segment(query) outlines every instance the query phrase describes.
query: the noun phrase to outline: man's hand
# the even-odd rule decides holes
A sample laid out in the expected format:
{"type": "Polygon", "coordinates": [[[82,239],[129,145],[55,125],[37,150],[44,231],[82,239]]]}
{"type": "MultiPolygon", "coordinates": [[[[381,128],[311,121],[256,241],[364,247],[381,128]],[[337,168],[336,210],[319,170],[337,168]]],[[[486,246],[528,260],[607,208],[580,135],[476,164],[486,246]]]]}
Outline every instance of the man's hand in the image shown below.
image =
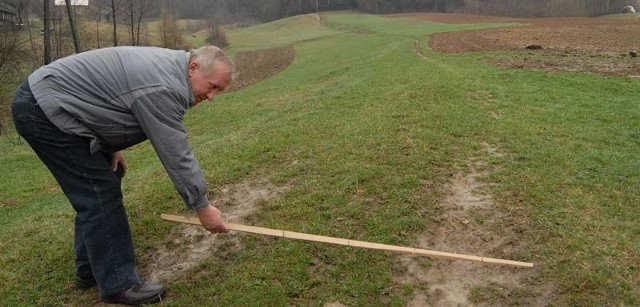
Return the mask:
{"type": "Polygon", "coordinates": [[[214,207],[210,205],[208,207],[198,210],[197,213],[199,220],[203,227],[212,233],[225,233],[229,231],[224,224],[221,211],[214,207]]]}
{"type": "Polygon", "coordinates": [[[121,169],[121,177],[124,177],[126,173],[127,169],[127,167],[125,159],[123,154],[121,150],[117,152],[111,154],[111,164],[113,172],[117,172],[119,166],[121,169]]]}

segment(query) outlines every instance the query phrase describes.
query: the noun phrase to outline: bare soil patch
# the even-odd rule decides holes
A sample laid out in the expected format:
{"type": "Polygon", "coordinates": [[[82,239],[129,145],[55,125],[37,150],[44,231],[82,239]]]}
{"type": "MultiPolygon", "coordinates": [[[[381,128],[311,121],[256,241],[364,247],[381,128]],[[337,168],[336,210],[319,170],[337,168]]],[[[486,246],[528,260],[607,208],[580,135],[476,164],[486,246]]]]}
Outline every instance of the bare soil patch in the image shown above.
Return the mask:
{"type": "Polygon", "coordinates": [[[463,52],[506,51],[523,51],[522,56],[517,58],[494,58],[490,62],[498,66],[507,67],[528,68],[553,71],[585,72],[605,75],[626,76],[640,76],[640,44],[637,39],[640,32],[640,18],[615,19],[599,18],[556,18],[524,19],[456,14],[444,14],[422,13],[420,14],[405,14],[401,16],[425,19],[436,22],[453,23],[484,23],[503,22],[520,24],[514,26],[499,28],[441,33],[433,34],[428,42],[435,51],[452,53],[463,52]],[[525,48],[534,46],[541,47],[535,51],[525,48]]]}
{"type": "Polygon", "coordinates": [[[277,48],[242,52],[237,54],[234,60],[236,67],[236,77],[232,83],[226,91],[237,91],[248,86],[268,78],[278,73],[286,68],[292,63],[295,56],[295,52],[292,46],[285,46],[277,48]]]}
{"type": "MultiPolygon", "coordinates": [[[[446,198],[439,204],[433,224],[429,226],[429,231],[419,238],[417,245],[441,251],[515,260],[522,260],[526,246],[521,234],[528,230],[527,218],[497,202],[488,191],[490,185],[484,181],[490,172],[488,163],[484,159],[479,158],[468,161],[467,171],[461,171],[454,175],[449,182],[440,188],[446,198]]],[[[532,286],[527,282],[535,273],[537,269],[515,268],[459,261],[439,260],[435,261],[413,256],[398,256],[400,266],[395,278],[398,284],[409,284],[419,286],[408,306],[483,306],[520,304],[525,301],[530,305],[540,306],[548,304],[553,301],[553,285],[548,284],[532,286]]],[[[487,155],[500,156],[501,152],[488,144],[484,144],[487,155]]]]}
{"type": "MultiPolygon", "coordinates": [[[[174,227],[169,235],[172,240],[149,257],[148,265],[144,270],[149,279],[155,281],[169,281],[179,277],[204,260],[215,255],[224,258],[226,254],[232,254],[242,248],[238,235],[213,235],[200,226],[180,224],[174,227]]],[[[215,190],[214,205],[220,209],[226,222],[244,224],[259,208],[260,202],[276,198],[287,190],[289,186],[274,186],[267,177],[253,177],[237,184],[224,186],[215,190]]]]}
{"type": "MultiPolygon", "coordinates": [[[[215,257],[219,259],[226,259],[242,248],[240,241],[242,234],[233,233],[228,235],[214,235],[197,225],[178,224],[166,235],[171,240],[166,244],[158,248],[155,252],[140,256],[145,258],[143,262],[148,264],[143,267],[139,267],[141,275],[148,280],[158,282],[165,282],[178,279],[208,258],[215,257]]],[[[220,187],[214,189],[215,198],[214,205],[222,210],[225,221],[233,223],[247,223],[259,209],[261,202],[278,198],[291,187],[289,185],[279,186],[273,185],[267,176],[259,174],[254,174],[244,181],[220,187]]],[[[95,287],[88,290],[78,290],[79,301],[85,302],[82,306],[86,305],[106,307],[115,305],[101,302],[95,287]]],[[[75,288],[75,284],[71,283],[68,287],[75,288]]]]}

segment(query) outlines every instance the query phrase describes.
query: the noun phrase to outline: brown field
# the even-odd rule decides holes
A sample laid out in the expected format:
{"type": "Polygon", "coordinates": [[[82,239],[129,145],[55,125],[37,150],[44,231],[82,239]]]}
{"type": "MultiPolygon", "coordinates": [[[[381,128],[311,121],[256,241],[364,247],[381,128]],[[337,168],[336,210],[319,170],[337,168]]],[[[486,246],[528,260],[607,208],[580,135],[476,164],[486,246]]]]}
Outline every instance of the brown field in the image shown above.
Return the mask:
{"type": "Polygon", "coordinates": [[[226,91],[236,91],[274,75],[281,71],[290,65],[294,58],[295,54],[294,50],[292,46],[286,46],[277,48],[252,51],[246,51],[238,53],[234,60],[236,65],[236,75],[232,84],[226,91]]]}
{"type": "Polygon", "coordinates": [[[505,58],[496,58],[490,61],[496,65],[503,66],[558,71],[572,71],[621,76],[640,76],[640,18],[634,17],[621,19],[603,18],[562,18],[522,19],[455,14],[422,13],[403,15],[437,22],[456,23],[513,23],[518,25],[500,28],[440,33],[433,35],[429,42],[431,48],[439,52],[455,53],[461,52],[510,51],[522,51],[521,56],[505,58]]]}

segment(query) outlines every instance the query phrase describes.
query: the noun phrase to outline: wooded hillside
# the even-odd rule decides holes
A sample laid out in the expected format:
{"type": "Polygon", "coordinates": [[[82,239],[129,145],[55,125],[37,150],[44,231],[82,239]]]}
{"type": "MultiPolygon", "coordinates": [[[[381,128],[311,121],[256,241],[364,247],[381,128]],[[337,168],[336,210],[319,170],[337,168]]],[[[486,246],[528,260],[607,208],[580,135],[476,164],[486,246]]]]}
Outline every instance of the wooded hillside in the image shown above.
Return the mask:
{"type": "Polygon", "coordinates": [[[258,1],[250,0],[191,0],[187,1],[177,0],[165,0],[167,5],[172,5],[183,17],[190,18],[207,17],[202,14],[217,14],[242,18],[253,18],[263,21],[271,20],[293,15],[322,11],[326,11],[350,9],[371,13],[396,13],[421,11],[426,12],[442,12],[480,14],[519,17],[591,16],[621,12],[624,6],[631,5],[637,9],[640,4],[638,0],[262,0],[258,1]]]}

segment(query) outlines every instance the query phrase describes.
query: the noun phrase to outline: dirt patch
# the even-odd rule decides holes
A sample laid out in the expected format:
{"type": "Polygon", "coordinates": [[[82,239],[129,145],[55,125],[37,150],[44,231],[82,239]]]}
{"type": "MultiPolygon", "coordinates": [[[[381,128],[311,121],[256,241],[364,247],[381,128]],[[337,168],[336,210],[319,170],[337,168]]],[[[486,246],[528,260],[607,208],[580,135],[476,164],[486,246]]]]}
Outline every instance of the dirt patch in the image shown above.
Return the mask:
{"type": "Polygon", "coordinates": [[[427,58],[425,54],[421,51],[421,46],[420,41],[416,39],[414,42],[414,51],[417,56],[423,59],[425,59],[427,58]]]}
{"type": "Polygon", "coordinates": [[[227,92],[237,91],[248,86],[270,77],[278,73],[286,68],[292,63],[295,56],[295,52],[292,46],[286,46],[277,48],[242,52],[237,54],[234,60],[236,67],[236,77],[228,89],[224,90],[227,92]]]}
{"type": "MultiPolygon", "coordinates": [[[[437,212],[429,231],[419,239],[419,246],[433,250],[523,261],[522,251],[526,250],[523,240],[520,236],[526,229],[526,217],[520,216],[496,202],[493,196],[487,192],[490,186],[485,182],[490,170],[488,163],[482,159],[475,159],[468,162],[468,170],[459,172],[451,178],[450,182],[440,188],[447,195],[438,206],[437,212]]],[[[433,260],[412,256],[399,256],[401,267],[395,277],[397,283],[417,285],[420,290],[416,291],[408,306],[450,306],[489,305],[482,302],[501,305],[510,305],[525,302],[534,306],[545,305],[553,300],[552,286],[547,285],[534,287],[526,284],[527,279],[533,276],[536,269],[528,269],[507,267],[459,261],[441,260],[433,260]]],[[[502,152],[488,144],[483,144],[486,154],[492,156],[501,156],[502,152]]]]}
{"type": "Polygon", "coordinates": [[[0,207],[11,207],[17,205],[18,203],[17,199],[13,198],[8,198],[10,199],[2,200],[0,202],[0,207]]]}
{"type": "Polygon", "coordinates": [[[502,67],[529,68],[548,71],[587,72],[605,75],[626,76],[640,76],[640,63],[638,37],[640,30],[640,18],[615,19],[597,18],[555,18],[523,19],[456,14],[416,13],[393,15],[446,23],[490,23],[499,22],[520,24],[514,26],[489,29],[436,33],[430,37],[429,44],[434,51],[451,53],[464,52],[506,51],[523,51],[522,56],[515,58],[494,58],[489,62],[502,67]],[[534,46],[536,51],[530,52],[534,46]]]}
{"type": "MultiPolygon", "coordinates": [[[[233,253],[242,247],[238,235],[213,235],[200,226],[180,224],[174,227],[169,235],[173,239],[166,245],[160,248],[150,256],[149,264],[145,269],[144,276],[148,276],[149,280],[162,282],[175,279],[214,254],[223,258],[225,253],[233,253]]],[[[220,209],[226,222],[235,223],[245,223],[259,208],[260,202],[276,198],[287,190],[288,186],[274,186],[267,177],[252,177],[246,181],[236,184],[221,187],[215,191],[214,205],[220,209]]]]}
{"type": "Polygon", "coordinates": [[[332,302],[324,304],[323,307],[347,307],[347,305],[345,305],[338,301],[334,301],[336,302],[332,302]]]}

